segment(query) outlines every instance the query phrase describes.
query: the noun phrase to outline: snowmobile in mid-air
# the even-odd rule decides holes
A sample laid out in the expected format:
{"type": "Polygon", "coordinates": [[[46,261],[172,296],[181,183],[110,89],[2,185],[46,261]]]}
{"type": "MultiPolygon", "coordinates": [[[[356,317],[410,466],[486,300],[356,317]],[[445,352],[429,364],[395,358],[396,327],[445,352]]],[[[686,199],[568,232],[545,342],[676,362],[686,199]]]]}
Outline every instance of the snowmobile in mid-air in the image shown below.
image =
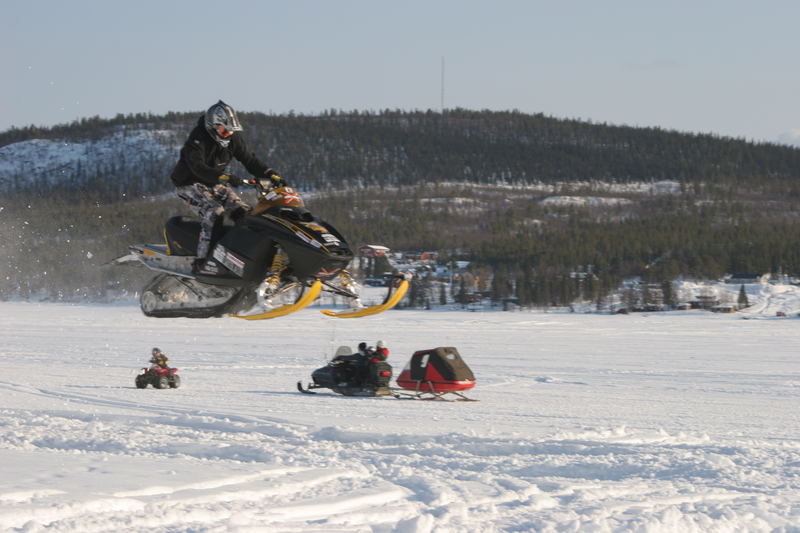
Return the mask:
{"type": "Polygon", "coordinates": [[[179,368],[166,368],[158,366],[154,366],[149,368],[142,368],[141,373],[136,376],[135,381],[136,388],[145,389],[149,384],[158,389],[173,388],[178,388],[181,383],[181,378],[177,373],[179,368]]]}
{"type": "Polygon", "coordinates": [[[202,268],[196,272],[192,271],[200,229],[200,222],[183,216],[170,217],[164,228],[165,244],[131,245],[129,254],[113,260],[111,264],[141,264],[158,273],[141,291],[140,306],[145,316],[205,318],[228,315],[250,320],[267,319],[286,315],[308,306],[324,291],[344,297],[351,307],[340,311],[322,310],[323,314],[339,318],[370,316],[394,307],[408,291],[408,280],[399,275],[391,276],[387,284],[388,290],[382,305],[362,306],[359,296],[359,287],[346,269],[354,254],[344,237],[330,224],[316,217],[307,209],[297,191],[287,186],[274,188],[270,179],[253,179],[245,182],[255,187],[260,200],[251,212],[233,222],[221,216],[214,230],[209,257],[202,268]]]}
{"type": "Polygon", "coordinates": [[[333,359],[326,365],[312,372],[312,382],[305,388],[300,381],[297,385],[298,390],[303,393],[314,394],[313,389],[326,388],[336,393],[348,396],[387,396],[391,394],[389,386],[392,375],[392,366],[384,361],[371,361],[369,356],[356,353],[350,348],[346,346],[340,346],[333,359]]]}

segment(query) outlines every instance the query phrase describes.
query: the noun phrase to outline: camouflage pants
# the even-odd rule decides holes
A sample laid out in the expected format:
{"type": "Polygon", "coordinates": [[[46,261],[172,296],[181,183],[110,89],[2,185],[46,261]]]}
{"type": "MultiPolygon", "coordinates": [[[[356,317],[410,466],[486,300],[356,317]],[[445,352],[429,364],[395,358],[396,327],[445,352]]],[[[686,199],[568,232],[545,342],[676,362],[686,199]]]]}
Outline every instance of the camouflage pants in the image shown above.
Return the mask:
{"type": "Polygon", "coordinates": [[[217,184],[212,187],[201,183],[195,183],[191,185],[176,188],[177,196],[185,202],[194,214],[201,218],[201,229],[197,249],[197,258],[205,258],[208,254],[213,228],[217,219],[225,213],[229,214],[240,208],[249,209],[249,207],[229,185],[217,184]]]}

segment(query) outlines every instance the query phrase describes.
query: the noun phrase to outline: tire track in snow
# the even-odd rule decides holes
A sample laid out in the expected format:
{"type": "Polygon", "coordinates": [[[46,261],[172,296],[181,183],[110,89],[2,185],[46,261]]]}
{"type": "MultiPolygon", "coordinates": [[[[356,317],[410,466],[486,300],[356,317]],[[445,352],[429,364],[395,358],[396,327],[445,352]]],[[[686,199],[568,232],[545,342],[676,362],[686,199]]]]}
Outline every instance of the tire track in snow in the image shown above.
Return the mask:
{"type": "MultiPolygon", "coordinates": [[[[386,478],[413,491],[417,500],[426,503],[422,511],[430,516],[434,528],[480,532],[482,523],[498,525],[498,515],[503,517],[499,530],[556,530],[554,523],[626,529],[637,523],[634,517],[653,516],[664,518],[656,527],[701,531],[720,516],[746,517],[755,504],[765,519],[788,523],[782,516],[792,516],[800,503],[795,494],[800,482],[793,487],[783,486],[787,467],[800,473],[800,454],[794,446],[763,442],[715,446],[706,435],[670,435],[663,431],[631,431],[619,428],[599,431],[588,430],[540,441],[508,438],[448,437],[421,439],[413,444],[399,439],[395,446],[385,436],[364,442],[358,453],[373,457],[373,468],[386,472],[386,478]],[[759,473],[760,481],[742,469],[743,465],[759,473]],[[683,510],[693,509],[690,519],[683,510]]],[[[353,444],[360,442],[363,436],[330,430],[322,432],[318,436],[353,444]]]]}
{"type": "MultiPolygon", "coordinates": [[[[800,448],[780,443],[756,442],[716,445],[706,435],[670,435],[663,431],[640,431],[621,428],[563,432],[548,439],[455,435],[424,436],[357,433],[331,428],[288,436],[258,430],[259,423],[188,417],[155,417],[143,432],[131,429],[130,417],[117,415],[73,419],[2,410],[0,448],[59,451],[97,464],[114,454],[218,468],[225,465],[254,470],[243,474],[221,473],[205,481],[190,483],[162,483],[163,468],[128,490],[95,494],[86,500],[65,502],[63,495],[38,495],[32,495],[29,502],[50,530],[103,531],[111,524],[134,531],[201,524],[203,529],[236,530],[237,518],[248,517],[244,523],[279,529],[340,527],[350,531],[369,531],[376,523],[391,528],[472,531],[513,529],[546,530],[553,523],[626,529],[637,525],[642,516],[649,517],[645,528],[668,527],[699,531],[716,517],[731,516],[740,521],[754,505],[773,524],[783,516],[796,516],[798,501],[795,487],[785,487],[787,469],[800,470],[800,448]],[[33,438],[14,446],[6,434],[13,418],[40,428],[33,438]],[[756,480],[748,470],[759,472],[756,480]]],[[[19,515],[0,515],[0,525],[34,528],[19,515]]]]}
{"type": "Polygon", "coordinates": [[[184,526],[191,523],[194,515],[205,527],[214,526],[226,528],[241,513],[260,514],[263,524],[288,521],[304,521],[367,509],[378,504],[384,505],[407,497],[406,491],[388,484],[363,483],[367,476],[363,473],[332,469],[325,470],[296,468],[267,470],[250,475],[224,477],[203,482],[171,487],[161,485],[108,494],[73,495],[69,503],[63,503],[63,497],[52,503],[46,494],[38,494],[33,503],[8,511],[0,511],[0,528],[31,528],[44,526],[50,531],[73,530],[77,524],[82,532],[107,531],[115,529],[134,530],[149,528],[184,526]],[[337,487],[333,496],[319,499],[322,484],[337,487]]]}
{"type": "MultiPolygon", "coordinates": [[[[60,392],[28,386],[23,386],[6,382],[0,382],[0,389],[43,397],[54,398],[89,405],[122,408],[165,416],[165,408],[161,405],[151,405],[134,401],[110,399],[86,394],[60,392]]],[[[311,426],[272,417],[247,415],[236,415],[223,411],[216,411],[205,409],[195,409],[170,406],[168,411],[173,414],[199,417],[214,418],[227,421],[254,422],[269,422],[288,427],[307,428],[311,426]]],[[[90,415],[94,417],[103,415],[90,415]]]]}

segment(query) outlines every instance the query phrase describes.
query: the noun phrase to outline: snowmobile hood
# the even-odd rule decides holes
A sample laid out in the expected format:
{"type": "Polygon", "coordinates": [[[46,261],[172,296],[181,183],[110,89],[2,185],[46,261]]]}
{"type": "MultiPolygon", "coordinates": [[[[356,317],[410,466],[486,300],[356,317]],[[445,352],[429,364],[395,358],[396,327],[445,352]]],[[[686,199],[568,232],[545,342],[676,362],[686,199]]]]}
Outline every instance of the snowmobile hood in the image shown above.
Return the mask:
{"type": "Polygon", "coordinates": [[[304,211],[305,207],[304,202],[298,191],[290,187],[279,187],[261,195],[257,204],[253,209],[252,214],[256,215],[264,212],[271,208],[276,207],[302,208],[304,211]]]}

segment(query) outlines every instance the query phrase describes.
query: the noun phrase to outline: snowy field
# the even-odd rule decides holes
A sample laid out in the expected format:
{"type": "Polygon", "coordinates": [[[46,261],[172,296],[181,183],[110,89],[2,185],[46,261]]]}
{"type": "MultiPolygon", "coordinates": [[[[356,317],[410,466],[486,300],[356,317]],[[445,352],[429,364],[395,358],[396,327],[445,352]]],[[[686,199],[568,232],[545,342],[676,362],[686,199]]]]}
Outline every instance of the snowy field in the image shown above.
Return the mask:
{"type": "Polygon", "coordinates": [[[269,532],[474,532],[511,531],[800,532],[800,325],[795,287],[764,299],[748,314],[718,315],[698,311],[624,316],[542,313],[392,311],[360,320],[331,320],[312,307],[290,317],[257,323],[229,319],[146,319],[133,304],[112,306],[0,303],[0,348],[4,370],[0,382],[0,531],[269,532]],[[342,344],[373,343],[386,339],[397,375],[414,350],[455,345],[479,379],[470,395],[479,402],[433,402],[300,394],[294,388],[342,344]],[[135,389],[133,379],[155,345],[163,349],[183,376],[183,387],[173,390],[135,389]],[[794,316],[775,318],[775,308],[794,311],[794,316]]]}

